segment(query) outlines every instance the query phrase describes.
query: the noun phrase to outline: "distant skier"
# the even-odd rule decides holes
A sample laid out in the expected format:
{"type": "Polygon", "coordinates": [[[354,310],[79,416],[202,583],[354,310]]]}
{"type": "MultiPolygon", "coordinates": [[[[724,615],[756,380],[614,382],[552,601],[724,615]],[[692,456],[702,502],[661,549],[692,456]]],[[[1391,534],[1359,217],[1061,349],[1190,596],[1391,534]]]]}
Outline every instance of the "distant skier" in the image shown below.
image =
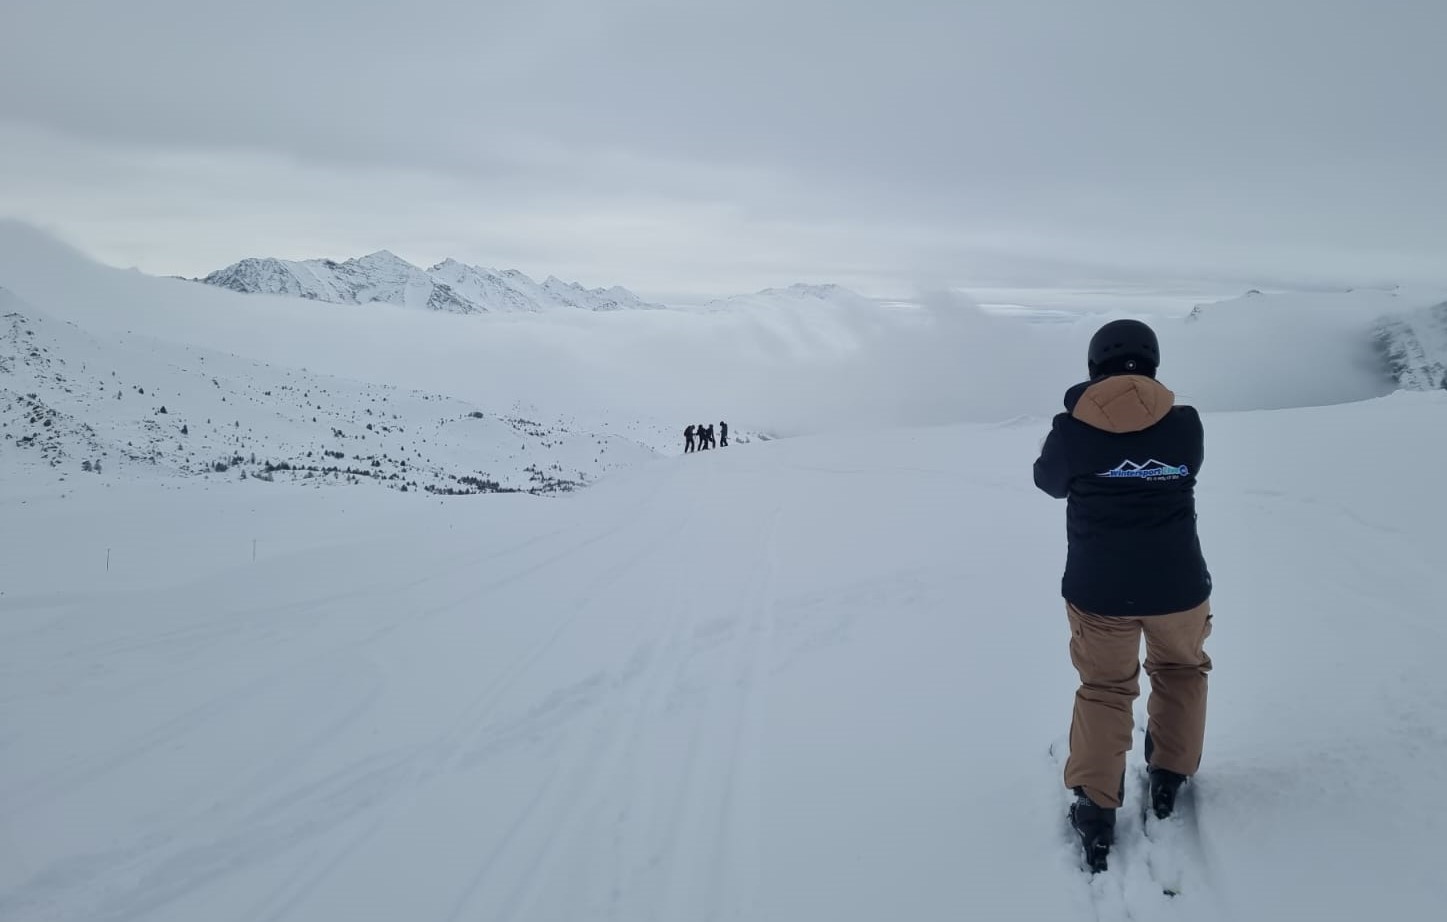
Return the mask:
{"type": "Polygon", "coordinates": [[[696,435],[698,446],[698,450],[705,450],[709,449],[706,430],[704,424],[697,424],[696,429],[696,435]]]}
{"type": "Polygon", "coordinates": [[[1213,666],[1203,647],[1211,631],[1211,580],[1197,534],[1194,489],[1204,455],[1202,422],[1194,407],[1174,404],[1174,394],[1155,380],[1160,349],[1153,329],[1136,320],[1105,323],[1090,340],[1088,359],[1089,380],[1070,388],[1034,465],[1034,484],[1052,497],[1067,499],[1068,554],[1062,585],[1071,630],[1070,653],[1081,682],[1075,698],[1064,783],[1077,796],[1068,814],[1094,869],[1101,870],[1113,839],[1116,809],[1123,803],[1126,754],[1132,747],[1132,703],[1139,693],[1140,641],[1146,637],[1145,671],[1152,681],[1144,753],[1149,770],[1151,806],[1161,819],[1173,812],[1178,789],[1198,768],[1202,756],[1207,702],[1207,674],[1213,666]]]}
{"type": "Polygon", "coordinates": [[[720,447],[726,447],[728,444],[728,426],[726,422],[720,420],[720,442],[719,440],[720,447]]]}
{"type": "Polygon", "coordinates": [[[689,425],[685,430],[685,453],[691,453],[695,451],[695,425],[689,425]]]}

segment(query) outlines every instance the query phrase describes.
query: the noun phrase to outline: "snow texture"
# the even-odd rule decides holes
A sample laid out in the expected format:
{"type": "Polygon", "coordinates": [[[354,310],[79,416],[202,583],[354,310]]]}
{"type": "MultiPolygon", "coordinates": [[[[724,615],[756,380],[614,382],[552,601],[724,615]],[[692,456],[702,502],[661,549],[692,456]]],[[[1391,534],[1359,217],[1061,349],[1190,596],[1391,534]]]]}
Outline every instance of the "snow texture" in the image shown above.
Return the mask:
{"type": "Polygon", "coordinates": [[[1091,881],[1081,871],[1062,824],[1063,787],[1047,747],[1065,733],[1074,685],[1057,582],[1063,558],[1063,507],[1033,490],[1028,473],[1045,419],[793,439],[684,458],[656,459],[561,499],[501,495],[472,503],[383,492],[191,481],[182,489],[79,477],[62,492],[7,478],[0,487],[6,546],[0,558],[0,919],[49,920],[741,919],[1330,920],[1437,918],[1447,894],[1439,863],[1447,822],[1433,806],[1447,783],[1441,508],[1420,476],[1447,447],[1447,395],[1439,391],[1321,408],[1208,415],[1199,522],[1217,586],[1206,762],[1191,789],[1190,822],[1145,841],[1128,815],[1110,872],[1091,881]]]}

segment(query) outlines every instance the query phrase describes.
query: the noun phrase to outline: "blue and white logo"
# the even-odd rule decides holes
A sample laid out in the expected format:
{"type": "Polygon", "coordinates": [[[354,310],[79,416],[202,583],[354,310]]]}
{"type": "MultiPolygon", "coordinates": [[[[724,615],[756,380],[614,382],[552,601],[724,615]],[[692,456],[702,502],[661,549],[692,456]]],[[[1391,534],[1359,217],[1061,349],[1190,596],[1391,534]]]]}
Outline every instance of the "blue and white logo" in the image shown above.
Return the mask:
{"type": "Polygon", "coordinates": [[[1142,464],[1127,459],[1113,469],[1096,475],[1105,478],[1125,478],[1159,480],[1171,480],[1184,478],[1190,475],[1188,466],[1168,464],[1152,459],[1142,464]]]}

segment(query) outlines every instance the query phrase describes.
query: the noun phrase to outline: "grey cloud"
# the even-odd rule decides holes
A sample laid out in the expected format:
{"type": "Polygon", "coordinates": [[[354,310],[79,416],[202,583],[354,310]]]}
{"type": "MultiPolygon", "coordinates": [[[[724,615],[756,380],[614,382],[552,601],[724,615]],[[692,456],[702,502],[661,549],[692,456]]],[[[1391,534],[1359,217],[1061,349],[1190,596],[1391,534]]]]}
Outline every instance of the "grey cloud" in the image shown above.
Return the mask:
{"type": "MultiPolygon", "coordinates": [[[[277,161],[295,164],[278,209],[305,215],[345,197],[297,179],[329,172],[362,183],[353,194],[374,201],[378,228],[391,221],[398,251],[429,236],[448,246],[508,237],[501,220],[534,225],[514,247],[563,263],[619,259],[614,271],[625,282],[663,254],[677,267],[665,285],[769,275],[795,267],[799,276],[857,266],[875,277],[1006,275],[1044,264],[1106,272],[1319,278],[1431,274],[1447,244],[1447,124],[1437,45],[1447,30],[1447,6],[1435,0],[1108,0],[976,0],[972,2],[549,0],[490,2],[311,0],[85,2],[9,0],[0,37],[0,121],[75,149],[106,176],[139,150],[231,160],[236,181],[275,179],[277,161]],[[613,240],[580,239],[569,227],[605,234],[611,221],[613,240]],[[471,222],[448,212],[484,204],[471,222]]],[[[145,187],[131,187],[132,211],[143,190],[171,212],[248,210],[223,183],[194,176],[169,188],[155,169],[145,187]]],[[[51,161],[27,165],[56,213],[83,213],[72,189],[94,185],[51,161]]],[[[312,216],[316,239],[334,256],[356,235],[312,216]]],[[[0,209],[23,197],[0,181],[0,209]]],[[[34,191],[23,196],[27,214],[47,207],[34,191]]]]}

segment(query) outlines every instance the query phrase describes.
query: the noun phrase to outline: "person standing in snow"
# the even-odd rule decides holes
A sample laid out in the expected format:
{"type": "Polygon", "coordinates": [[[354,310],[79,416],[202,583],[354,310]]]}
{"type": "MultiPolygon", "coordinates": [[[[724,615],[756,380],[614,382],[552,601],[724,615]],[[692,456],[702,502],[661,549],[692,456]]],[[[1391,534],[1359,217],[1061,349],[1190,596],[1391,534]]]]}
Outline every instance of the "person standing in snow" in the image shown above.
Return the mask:
{"type": "Polygon", "coordinates": [[[1207,701],[1207,674],[1213,666],[1203,647],[1211,631],[1211,580],[1198,537],[1194,490],[1204,455],[1203,423],[1194,407],[1175,404],[1175,395],[1155,379],[1161,356],[1155,331],[1138,320],[1116,320],[1102,326],[1090,341],[1087,380],[1070,388],[1034,463],[1034,484],[1053,498],[1066,499],[1067,561],[1061,585],[1071,631],[1070,654],[1081,681],[1075,697],[1064,783],[1076,796],[1068,815],[1088,854],[1103,857],[1113,840],[1115,812],[1123,803],[1126,754],[1132,747],[1132,703],[1139,693],[1140,638],[1146,642],[1145,670],[1151,681],[1144,754],[1148,766],[1151,807],[1162,819],[1173,811],[1178,790],[1197,770],[1202,757],[1207,701]]]}
{"type": "Polygon", "coordinates": [[[689,425],[685,430],[685,453],[690,453],[695,451],[695,425],[689,425]]]}
{"type": "Polygon", "coordinates": [[[720,447],[726,447],[728,444],[728,426],[726,422],[720,420],[720,447]]]}

